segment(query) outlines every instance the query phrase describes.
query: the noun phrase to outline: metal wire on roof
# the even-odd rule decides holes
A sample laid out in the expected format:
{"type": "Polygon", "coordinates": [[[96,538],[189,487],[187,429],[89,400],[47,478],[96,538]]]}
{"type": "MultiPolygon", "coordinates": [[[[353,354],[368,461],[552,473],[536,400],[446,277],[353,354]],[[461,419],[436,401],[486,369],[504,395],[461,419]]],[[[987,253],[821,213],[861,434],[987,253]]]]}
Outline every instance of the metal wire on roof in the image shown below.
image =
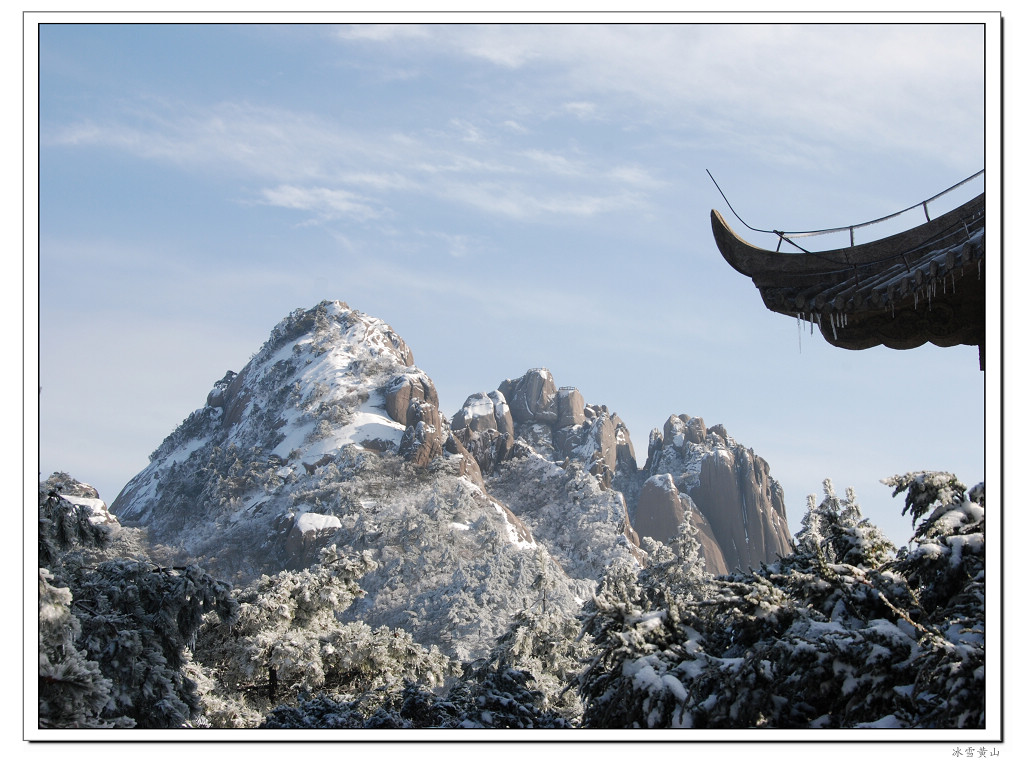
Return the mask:
{"type": "Polygon", "coordinates": [[[706,171],[734,216],[748,229],[756,232],[772,234],[779,237],[779,244],[776,251],[781,247],[781,242],[785,241],[804,252],[811,253],[791,240],[795,238],[799,238],[838,233],[848,231],[850,236],[850,247],[855,246],[853,231],[890,220],[922,206],[927,221],[931,220],[927,205],[984,174],[984,168],[978,172],[929,198],[897,212],[875,219],[853,225],[834,228],[806,231],[792,231],[786,232],[777,230],[760,229],[749,225],[740,217],[709,170],[706,171]]]}

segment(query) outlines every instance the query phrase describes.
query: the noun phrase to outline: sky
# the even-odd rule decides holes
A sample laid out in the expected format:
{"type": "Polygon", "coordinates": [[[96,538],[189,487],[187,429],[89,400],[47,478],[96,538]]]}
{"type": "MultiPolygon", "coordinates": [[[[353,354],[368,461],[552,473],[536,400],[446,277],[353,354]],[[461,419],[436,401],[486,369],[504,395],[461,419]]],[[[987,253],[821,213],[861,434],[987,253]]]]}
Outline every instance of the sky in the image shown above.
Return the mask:
{"type": "MultiPolygon", "coordinates": [[[[992,421],[999,422],[998,357],[981,373],[975,347],[842,351],[794,320],[767,311],[754,285],[724,262],[711,235],[710,210],[719,208],[745,239],[772,249],[776,242],[745,230],[727,208],[708,170],[745,221],[758,229],[806,230],[850,225],[909,207],[986,168],[989,198],[998,191],[999,141],[986,140],[986,55],[998,47],[991,14],[887,16],[884,23],[804,23],[801,16],[768,16],[768,23],[695,23],[683,13],[656,24],[536,23],[502,24],[386,23],[120,23],[43,23],[38,34],[38,271],[38,275],[39,475],[61,470],[95,486],[108,504],[228,369],[238,372],[289,312],[335,298],[389,323],[412,349],[417,365],[433,379],[448,418],[470,397],[539,366],[624,419],[642,465],[650,432],[674,413],[704,417],[765,459],[785,492],[790,529],[798,532],[809,493],[821,498],[823,479],[856,491],[863,512],[899,546],[911,538],[911,523],[881,478],[922,468],[952,471],[971,487],[995,468],[992,421]]],[[[985,177],[948,201],[950,207],[985,190],[985,177]]],[[[840,246],[807,238],[808,248],[840,246]]]]}

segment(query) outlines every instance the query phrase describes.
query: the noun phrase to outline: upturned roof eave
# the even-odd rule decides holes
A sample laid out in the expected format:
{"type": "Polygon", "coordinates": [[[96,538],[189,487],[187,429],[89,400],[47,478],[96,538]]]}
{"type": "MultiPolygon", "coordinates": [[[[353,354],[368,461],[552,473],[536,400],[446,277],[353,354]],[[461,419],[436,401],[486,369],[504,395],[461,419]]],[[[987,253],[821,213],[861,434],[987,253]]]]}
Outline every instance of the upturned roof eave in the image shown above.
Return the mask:
{"type": "Polygon", "coordinates": [[[833,272],[854,266],[867,267],[904,255],[946,231],[959,221],[972,218],[984,211],[985,197],[983,193],[967,203],[926,223],[906,231],[856,246],[811,253],[806,252],[792,253],[775,252],[758,247],[746,241],[736,234],[719,211],[712,209],[711,214],[712,229],[716,243],[725,260],[738,272],[752,278],[758,287],[784,284],[788,278],[833,272]]]}

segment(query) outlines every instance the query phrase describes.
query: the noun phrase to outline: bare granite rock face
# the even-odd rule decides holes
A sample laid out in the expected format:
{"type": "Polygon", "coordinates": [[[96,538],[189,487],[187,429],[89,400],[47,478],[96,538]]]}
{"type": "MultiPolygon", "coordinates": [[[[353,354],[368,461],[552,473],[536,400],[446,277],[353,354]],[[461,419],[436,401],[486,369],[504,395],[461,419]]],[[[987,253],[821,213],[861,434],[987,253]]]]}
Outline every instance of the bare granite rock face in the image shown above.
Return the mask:
{"type": "Polygon", "coordinates": [[[633,526],[639,537],[650,537],[667,544],[677,534],[684,517],[684,505],[689,508],[708,572],[714,575],[726,575],[729,571],[712,528],[690,496],[677,490],[671,475],[662,474],[649,477],[644,483],[638,500],[633,526]]]}
{"type": "Polygon", "coordinates": [[[413,405],[413,401],[420,401],[431,405],[436,409],[439,404],[438,394],[432,381],[424,372],[404,373],[396,376],[387,385],[385,395],[385,407],[388,414],[394,421],[407,426],[415,423],[410,421],[410,409],[413,405]]]}
{"type": "Polygon", "coordinates": [[[443,451],[444,438],[439,426],[439,414],[431,407],[427,409],[425,405],[418,407],[419,421],[414,425],[410,424],[407,428],[398,449],[398,453],[411,463],[417,466],[424,467],[436,458],[440,457],[443,451]],[[438,423],[433,425],[431,421],[438,423]]]}
{"type": "Polygon", "coordinates": [[[397,374],[385,387],[385,410],[390,418],[407,427],[397,451],[409,461],[418,466],[425,466],[442,454],[447,437],[439,408],[439,396],[432,380],[423,372],[397,374]]]}
{"type": "Polygon", "coordinates": [[[582,423],[570,425],[554,432],[552,441],[560,453],[585,457],[585,467],[594,475],[600,479],[604,487],[610,488],[619,471],[632,478],[636,475],[637,466],[628,431],[617,414],[609,412],[605,406],[596,408],[588,406],[585,410],[585,417],[582,423]]]}
{"type": "Polygon", "coordinates": [[[585,420],[585,402],[581,393],[575,387],[563,387],[558,390],[556,396],[556,405],[557,417],[556,428],[561,429],[583,424],[585,420]]]}
{"type": "Polygon", "coordinates": [[[487,491],[480,465],[474,457],[450,431],[444,443],[444,452],[455,456],[462,457],[458,467],[458,475],[467,477],[482,490],[487,491]]]}
{"type": "Polygon", "coordinates": [[[728,539],[721,546],[730,570],[747,570],[791,553],[793,548],[786,520],[782,489],[769,475],[767,462],[742,446],[727,447],[724,443],[701,461],[700,483],[692,489],[691,494],[704,513],[719,539],[728,539]]]}
{"type": "MultiPolygon", "coordinates": [[[[681,501],[691,500],[704,524],[702,544],[706,538],[705,557],[710,571],[718,566],[717,558],[721,559],[726,572],[745,571],[790,553],[793,548],[787,522],[782,487],[770,476],[768,462],[730,437],[722,425],[706,427],[702,418],[684,415],[671,415],[664,425],[664,434],[656,430],[651,433],[645,475],[669,477],[681,501]]],[[[676,506],[673,500],[658,493],[671,493],[664,479],[656,490],[645,483],[638,500],[634,524],[638,532],[666,543],[674,535],[676,506]]]]}
{"type": "Polygon", "coordinates": [[[478,393],[470,396],[452,419],[451,428],[456,438],[474,458],[482,472],[489,474],[511,451],[514,441],[514,425],[509,408],[502,393],[497,390],[488,394],[478,393]]]}
{"type": "Polygon", "coordinates": [[[452,430],[476,459],[485,473],[491,473],[500,462],[512,453],[514,440],[520,439],[542,455],[560,463],[570,459],[578,461],[608,489],[617,481],[631,482],[636,479],[637,467],[634,450],[625,423],[605,406],[588,405],[575,387],[556,388],[552,375],[547,369],[531,369],[522,377],[504,380],[497,391],[488,394],[478,393],[470,396],[452,419],[452,430]]]}
{"type": "Polygon", "coordinates": [[[308,512],[284,514],[276,519],[275,526],[284,540],[284,549],[288,566],[295,568],[304,568],[316,563],[320,549],[334,534],[340,526],[340,521],[334,516],[308,512]]]}
{"type": "Polygon", "coordinates": [[[512,380],[507,379],[500,384],[499,390],[508,402],[513,420],[518,423],[538,422],[553,424],[557,423],[558,415],[555,403],[556,389],[553,378],[547,369],[531,369],[522,377],[512,380]]]}

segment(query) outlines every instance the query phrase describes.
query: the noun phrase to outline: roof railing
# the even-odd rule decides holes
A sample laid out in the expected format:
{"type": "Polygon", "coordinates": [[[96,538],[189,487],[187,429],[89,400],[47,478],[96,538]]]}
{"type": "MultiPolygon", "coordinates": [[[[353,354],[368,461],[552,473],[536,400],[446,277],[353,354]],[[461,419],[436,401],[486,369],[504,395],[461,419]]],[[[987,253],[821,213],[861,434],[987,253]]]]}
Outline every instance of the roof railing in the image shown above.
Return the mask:
{"type": "Polygon", "coordinates": [[[795,238],[801,238],[849,231],[850,247],[855,246],[854,235],[855,230],[887,221],[895,218],[919,207],[923,208],[927,222],[932,221],[927,205],[984,174],[985,170],[983,169],[978,172],[929,198],[897,212],[872,220],[849,226],[819,230],[788,232],[755,228],[746,223],[736,212],[708,169],[706,171],[732,212],[741,223],[750,230],[762,233],[770,233],[779,237],[776,252],[780,250],[782,241],[786,241],[801,251],[812,254],[791,240],[795,238]]]}

